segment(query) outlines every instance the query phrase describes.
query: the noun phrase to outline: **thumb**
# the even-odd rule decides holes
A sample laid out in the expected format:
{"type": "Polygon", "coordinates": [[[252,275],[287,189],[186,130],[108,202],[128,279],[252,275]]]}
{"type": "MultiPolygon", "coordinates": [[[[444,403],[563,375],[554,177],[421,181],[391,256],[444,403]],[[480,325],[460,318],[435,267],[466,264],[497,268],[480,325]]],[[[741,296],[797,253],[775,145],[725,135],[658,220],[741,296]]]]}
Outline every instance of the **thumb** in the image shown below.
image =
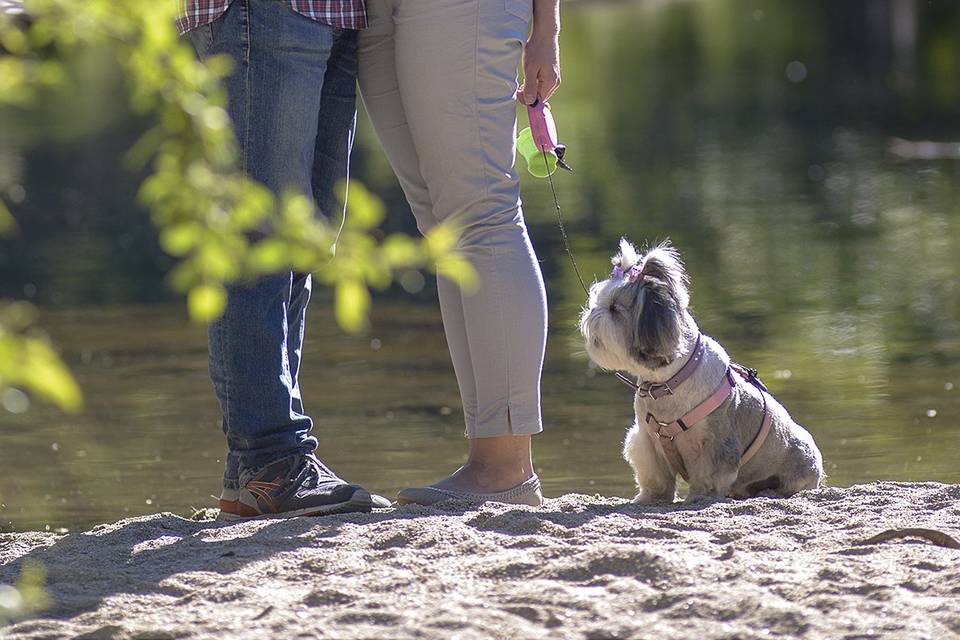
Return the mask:
{"type": "Polygon", "coordinates": [[[521,90],[521,100],[526,105],[532,105],[536,100],[538,96],[538,87],[539,83],[536,74],[531,73],[529,74],[525,74],[523,86],[521,90]]]}

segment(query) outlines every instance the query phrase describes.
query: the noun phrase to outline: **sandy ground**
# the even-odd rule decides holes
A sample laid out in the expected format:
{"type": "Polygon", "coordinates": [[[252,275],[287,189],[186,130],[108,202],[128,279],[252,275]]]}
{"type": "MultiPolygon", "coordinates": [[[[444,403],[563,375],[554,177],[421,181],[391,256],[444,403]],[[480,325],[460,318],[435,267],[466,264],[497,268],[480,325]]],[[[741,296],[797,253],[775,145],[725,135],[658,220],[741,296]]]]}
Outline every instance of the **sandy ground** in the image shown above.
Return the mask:
{"type": "Polygon", "coordinates": [[[633,505],[622,499],[572,495],[550,500],[540,509],[489,504],[477,508],[449,503],[440,508],[405,507],[370,514],[232,523],[190,520],[167,514],[125,520],[67,536],[40,533],[0,535],[0,583],[14,581],[25,559],[42,563],[49,571],[48,586],[54,605],[38,617],[0,630],[3,638],[505,638],[529,640],[535,638],[960,638],[960,551],[917,539],[899,539],[864,546],[857,543],[884,530],[899,527],[930,527],[960,538],[960,485],[876,483],[845,489],[828,488],[784,500],[721,501],[693,506],[651,507],[633,505]]]}

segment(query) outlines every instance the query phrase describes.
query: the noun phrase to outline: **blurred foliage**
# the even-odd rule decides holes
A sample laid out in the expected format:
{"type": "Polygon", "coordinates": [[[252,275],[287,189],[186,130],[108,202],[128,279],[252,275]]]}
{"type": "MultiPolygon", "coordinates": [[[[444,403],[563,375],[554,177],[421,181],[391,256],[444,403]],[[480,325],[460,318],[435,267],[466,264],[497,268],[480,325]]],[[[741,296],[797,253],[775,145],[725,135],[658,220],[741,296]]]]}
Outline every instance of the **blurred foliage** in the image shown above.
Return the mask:
{"type": "MultiPolygon", "coordinates": [[[[348,221],[340,236],[306,196],[289,192],[279,198],[245,177],[240,170],[221,81],[230,71],[233,61],[221,55],[200,63],[191,47],[179,37],[173,23],[178,3],[105,0],[26,0],[27,21],[0,13],[0,96],[0,102],[28,111],[48,89],[70,81],[70,61],[80,52],[99,47],[110,51],[123,71],[133,109],[154,123],[129,153],[130,164],[151,169],[140,190],[140,199],[149,209],[163,249],[180,260],[169,276],[175,289],[186,293],[190,316],[199,323],[216,319],[225,307],[228,285],[280,270],[317,271],[320,280],[336,290],[336,318],[345,329],[355,331],[363,328],[370,302],[368,287],[383,288],[390,284],[397,269],[430,268],[464,285],[474,280],[470,265],[455,253],[457,232],[443,225],[424,240],[398,235],[377,238],[371,231],[383,218],[383,204],[357,184],[351,187],[348,221]]],[[[67,409],[79,407],[76,385],[46,343],[25,335],[24,306],[0,317],[0,390],[16,384],[67,409]]],[[[12,229],[13,220],[5,206],[0,206],[0,231],[12,229]]]]}
{"type": "Polygon", "coordinates": [[[23,302],[5,302],[0,299],[0,401],[9,411],[18,404],[25,409],[23,402],[18,400],[19,388],[28,390],[38,397],[54,403],[67,411],[76,411],[82,407],[82,399],[79,387],[44,335],[35,329],[36,312],[33,306],[23,302]]]}
{"type": "Polygon", "coordinates": [[[22,569],[21,574],[15,585],[0,584],[0,626],[12,623],[37,613],[48,607],[50,603],[50,599],[44,587],[46,580],[46,571],[41,565],[34,563],[25,563],[22,569]]]}

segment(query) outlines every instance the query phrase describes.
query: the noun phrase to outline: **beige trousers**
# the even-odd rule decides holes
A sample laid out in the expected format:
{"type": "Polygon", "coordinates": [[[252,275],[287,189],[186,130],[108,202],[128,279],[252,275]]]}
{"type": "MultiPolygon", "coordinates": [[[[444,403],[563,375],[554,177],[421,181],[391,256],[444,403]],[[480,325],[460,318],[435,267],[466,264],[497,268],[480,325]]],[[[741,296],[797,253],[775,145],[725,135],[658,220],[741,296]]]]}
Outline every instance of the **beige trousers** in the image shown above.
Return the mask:
{"type": "Polygon", "coordinates": [[[542,430],[540,410],[540,378],[546,338],[546,296],[538,263],[521,212],[518,173],[513,169],[515,154],[517,70],[532,15],[532,0],[367,0],[368,27],[359,34],[359,83],[364,105],[423,233],[443,220],[454,220],[462,230],[459,247],[479,273],[480,287],[475,293],[462,293],[456,285],[440,277],[438,285],[443,324],[463,403],[468,438],[534,434],[542,430]]]}

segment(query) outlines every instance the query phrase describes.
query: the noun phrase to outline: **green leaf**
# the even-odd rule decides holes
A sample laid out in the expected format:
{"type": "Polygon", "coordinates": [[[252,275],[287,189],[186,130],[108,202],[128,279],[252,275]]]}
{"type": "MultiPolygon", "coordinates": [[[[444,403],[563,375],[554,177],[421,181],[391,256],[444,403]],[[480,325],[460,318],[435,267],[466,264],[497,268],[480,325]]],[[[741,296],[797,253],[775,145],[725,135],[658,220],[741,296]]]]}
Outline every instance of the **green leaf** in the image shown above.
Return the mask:
{"type": "Polygon", "coordinates": [[[371,301],[369,292],[362,282],[353,279],[340,281],[336,286],[335,293],[335,316],[340,326],[348,332],[357,332],[365,328],[367,321],[367,316],[371,301]]]}
{"type": "Polygon", "coordinates": [[[312,221],[314,215],[315,207],[313,201],[300,193],[288,192],[285,196],[283,206],[283,213],[285,222],[291,225],[305,225],[312,221]]]}
{"type": "Polygon", "coordinates": [[[223,286],[210,284],[202,284],[192,288],[188,294],[188,307],[190,316],[193,321],[200,323],[208,323],[220,317],[225,309],[227,298],[227,294],[223,286]]]}
{"type": "Polygon", "coordinates": [[[23,301],[11,301],[0,300],[0,336],[5,333],[4,329],[15,332],[19,332],[28,328],[37,321],[38,315],[37,309],[30,303],[23,301]]]}
{"type": "Polygon", "coordinates": [[[236,256],[227,245],[231,244],[228,236],[221,236],[215,240],[212,238],[200,247],[197,258],[197,263],[203,275],[218,280],[229,280],[237,276],[238,266],[236,256]]]}
{"type": "Polygon", "coordinates": [[[232,56],[225,54],[219,54],[205,59],[204,63],[212,75],[218,78],[224,78],[231,72],[235,65],[232,56]]]}
{"type": "Polygon", "coordinates": [[[437,259],[451,252],[456,246],[459,236],[459,231],[455,229],[449,224],[442,224],[435,227],[428,232],[425,237],[427,248],[431,257],[437,259]]]}
{"type": "Polygon", "coordinates": [[[0,198],[0,235],[4,235],[13,231],[16,229],[16,224],[15,220],[4,202],[0,198]]]}
{"type": "Polygon", "coordinates": [[[438,274],[451,280],[467,293],[475,292],[479,286],[479,279],[476,271],[471,263],[465,257],[455,254],[451,254],[436,261],[436,270],[438,274]]]}
{"type": "Polygon", "coordinates": [[[461,288],[468,292],[474,291],[479,285],[479,280],[476,272],[471,263],[456,249],[460,234],[458,229],[449,224],[442,224],[433,228],[426,235],[426,244],[429,255],[433,261],[436,272],[458,284],[461,288]]]}
{"type": "Polygon", "coordinates": [[[274,200],[272,194],[264,186],[248,181],[244,181],[241,199],[233,209],[231,215],[231,220],[237,229],[244,230],[252,229],[266,217],[274,206],[274,200]]]}
{"type": "Polygon", "coordinates": [[[23,380],[30,391],[47,399],[66,411],[74,412],[83,407],[82,395],[79,387],[69,371],[46,341],[34,338],[27,338],[25,343],[23,380]]]}
{"type": "Polygon", "coordinates": [[[0,299],[0,392],[12,387],[17,387],[58,406],[67,411],[78,411],[82,406],[82,394],[75,380],[45,337],[34,329],[37,316],[36,308],[26,302],[5,302],[0,299]]]}
{"type": "MultiPolygon", "coordinates": [[[[350,227],[367,230],[379,225],[384,219],[386,215],[386,208],[382,201],[368,190],[360,181],[352,180],[349,184],[348,190],[345,182],[341,181],[337,187],[338,196],[341,203],[347,201],[347,217],[346,224],[350,227]]],[[[339,212],[324,212],[327,216],[339,218],[333,215],[339,212]]]]}
{"type": "Polygon", "coordinates": [[[179,292],[183,292],[187,291],[197,283],[200,279],[198,272],[193,260],[187,260],[179,263],[172,269],[167,278],[172,288],[179,292]]]}
{"type": "Polygon", "coordinates": [[[34,560],[27,559],[23,562],[19,578],[14,585],[0,585],[6,592],[6,598],[0,598],[0,628],[7,624],[21,620],[39,612],[51,606],[52,601],[45,587],[47,573],[43,565],[34,560]]]}
{"type": "Polygon", "coordinates": [[[160,243],[163,249],[172,256],[183,256],[198,245],[201,239],[201,230],[198,224],[194,223],[186,223],[166,228],[162,231],[160,237],[160,243]]]}
{"type": "Polygon", "coordinates": [[[28,40],[21,30],[14,28],[8,28],[0,31],[0,45],[8,52],[12,54],[21,54],[25,52],[28,46],[28,40]]]}
{"type": "Polygon", "coordinates": [[[412,238],[403,234],[392,234],[383,243],[382,250],[385,260],[391,268],[396,268],[409,267],[422,264],[424,260],[424,251],[420,244],[412,238]]]}
{"type": "Polygon", "coordinates": [[[279,239],[266,239],[252,246],[248,259],[249,268],[256,274],[274,273],[290,265],[290,248],[287,243],[279,239]]]}

